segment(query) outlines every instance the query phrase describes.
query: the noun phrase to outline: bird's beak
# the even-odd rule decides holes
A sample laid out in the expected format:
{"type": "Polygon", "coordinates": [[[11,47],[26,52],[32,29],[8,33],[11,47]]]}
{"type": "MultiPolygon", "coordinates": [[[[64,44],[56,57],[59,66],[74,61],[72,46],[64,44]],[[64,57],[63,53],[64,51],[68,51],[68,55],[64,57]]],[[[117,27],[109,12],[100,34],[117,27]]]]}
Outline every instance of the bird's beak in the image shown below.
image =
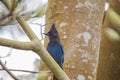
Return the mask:
{"type": "Polygon", "coordinates": [[[43,33],[43,34],[48,36],[48,33],[43,33]]]}

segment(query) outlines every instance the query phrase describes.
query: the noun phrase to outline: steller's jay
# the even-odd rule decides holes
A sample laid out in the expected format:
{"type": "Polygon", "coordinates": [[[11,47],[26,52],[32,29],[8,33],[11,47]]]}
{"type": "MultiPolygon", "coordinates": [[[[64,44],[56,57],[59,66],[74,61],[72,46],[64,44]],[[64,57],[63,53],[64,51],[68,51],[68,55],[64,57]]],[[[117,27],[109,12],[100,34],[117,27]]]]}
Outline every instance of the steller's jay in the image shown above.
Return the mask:
{"type": "MultiPolygon", "coordinates": [[[[63,69],[64,57],[64,50],[62,45],[60,41],[60,40],[57,29],[55,28],[55,24],[53,24],[50,30],[48,31],[50,32],[45,33],[43,33],[49,37],[49,42],[47,46],[47,50],[53,58],[62,69],[63,69]]],[[[53,75],[53,80],[57,80],[58,79],[54,76],[53,75]]]]}

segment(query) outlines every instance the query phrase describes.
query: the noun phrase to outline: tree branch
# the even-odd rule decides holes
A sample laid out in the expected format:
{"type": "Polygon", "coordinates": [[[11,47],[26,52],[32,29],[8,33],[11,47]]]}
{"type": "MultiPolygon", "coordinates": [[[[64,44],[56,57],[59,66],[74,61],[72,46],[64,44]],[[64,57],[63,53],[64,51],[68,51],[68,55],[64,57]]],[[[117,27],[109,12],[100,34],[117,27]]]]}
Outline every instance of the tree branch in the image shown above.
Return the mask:
{"type": "Polygon", "coordinates": [[[24,19],[23,18],[22,16],[18,15],[16,18],[16,19],[23,29],[30,39],[30,40],[34,40],[35,39],[39,40],[35,34],[31,29],[24,19]]]}
{"type": "Polygon", "coordinates": [[[118,14],[112,9],[108,9],[107,14],[107,15],[109,19],[109,20],[112,24],[113,25],[116,27],[120,28],[120,18],[119,14],[118,14]]]}
{"type": "Polygon", "coordinates": [[[9,10],[11,11],[12,9],[12,2],[9,0],[1,0],[2,2],[8,9],[9,10]]]}
{"type": "MultiPolygon", "coordinates": [[[[9,71],[13,71],[22,72],[33,73],[33,74],[45,72],[48,73],[52,72],[50,71],[34,71],[26,70],[22,70],[12,69],[8,69],[9,71]]],[[[0,71],[3,70],[5,69],[0,69],[0,71]]]]}
{"type": "Polygon", "coordinates": [[[0,38],[0,45],[3,46],[12,47],[13,48],[25,50],[32,50],[33,49],[32,46],[33,43],[31,42],[22,42],[8,39],[0,38]]]}
{"type": "Polygon", "coordinates": [[[12,22],[13,18],[12,16],[8,16],[3,19],[1,20],[0,18],[0,27],[1,27],[7,24],[8,23],[12,22]]]}
{"type": "Polygon", "coordinates": [[[10,72],[7,68],[7,66],[6,68],[0,59],[0,64],[2,67],[13,79],[18,80],[20,80],[10,72]]]}
{"type": "Polygon", "coordinates": [[[14,11],[17,6],[18,2],[18,0],[12,0],[11,3],[12,1],[12,6],[11,11],[14,11]]]}

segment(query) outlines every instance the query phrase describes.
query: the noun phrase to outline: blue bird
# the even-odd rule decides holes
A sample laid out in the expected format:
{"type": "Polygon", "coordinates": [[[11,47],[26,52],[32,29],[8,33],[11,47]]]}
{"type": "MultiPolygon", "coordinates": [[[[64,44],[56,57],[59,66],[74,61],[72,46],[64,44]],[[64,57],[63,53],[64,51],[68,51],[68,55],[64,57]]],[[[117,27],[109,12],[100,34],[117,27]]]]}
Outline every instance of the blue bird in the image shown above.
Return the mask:
{"type": "MultiPolygon", "coordinates": [[[[64,57],[64,49],[62,45],[59,37],[58,32],[55,26],[55,24],[53,24],[49,31],[50,32],[44,33],[44,34],[48,36],[49,40],[49,42],[47,46],[47,50],[53,58],[62,69],[63,69],[64,57]]],[[[53,75],[53,80],[57,80],[58,79],[54,76],[53,75]]]]}

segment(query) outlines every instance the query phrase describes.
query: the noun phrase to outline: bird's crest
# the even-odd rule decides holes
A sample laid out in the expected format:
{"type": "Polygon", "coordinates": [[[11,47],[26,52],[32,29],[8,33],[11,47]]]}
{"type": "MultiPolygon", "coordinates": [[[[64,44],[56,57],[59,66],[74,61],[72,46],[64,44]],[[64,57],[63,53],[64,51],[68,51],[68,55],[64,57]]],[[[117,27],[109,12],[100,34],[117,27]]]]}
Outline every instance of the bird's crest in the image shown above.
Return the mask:
{"type": "Polygon", "coordinates": [[[60,43],[60,40],[57,29],[56,30],[55,24],[52,24],[51,28],[50,29],[47,33],[42,33],[48,36],[50,41],[59,41],[60,43]]]}
{"type": "Polygon", "coordinates": [[[53,34],[57,34],[58,33],[56,28],[54,23],[53,25],[52,23],[52,26],[49,31],[49,32],[53,34]]]}

